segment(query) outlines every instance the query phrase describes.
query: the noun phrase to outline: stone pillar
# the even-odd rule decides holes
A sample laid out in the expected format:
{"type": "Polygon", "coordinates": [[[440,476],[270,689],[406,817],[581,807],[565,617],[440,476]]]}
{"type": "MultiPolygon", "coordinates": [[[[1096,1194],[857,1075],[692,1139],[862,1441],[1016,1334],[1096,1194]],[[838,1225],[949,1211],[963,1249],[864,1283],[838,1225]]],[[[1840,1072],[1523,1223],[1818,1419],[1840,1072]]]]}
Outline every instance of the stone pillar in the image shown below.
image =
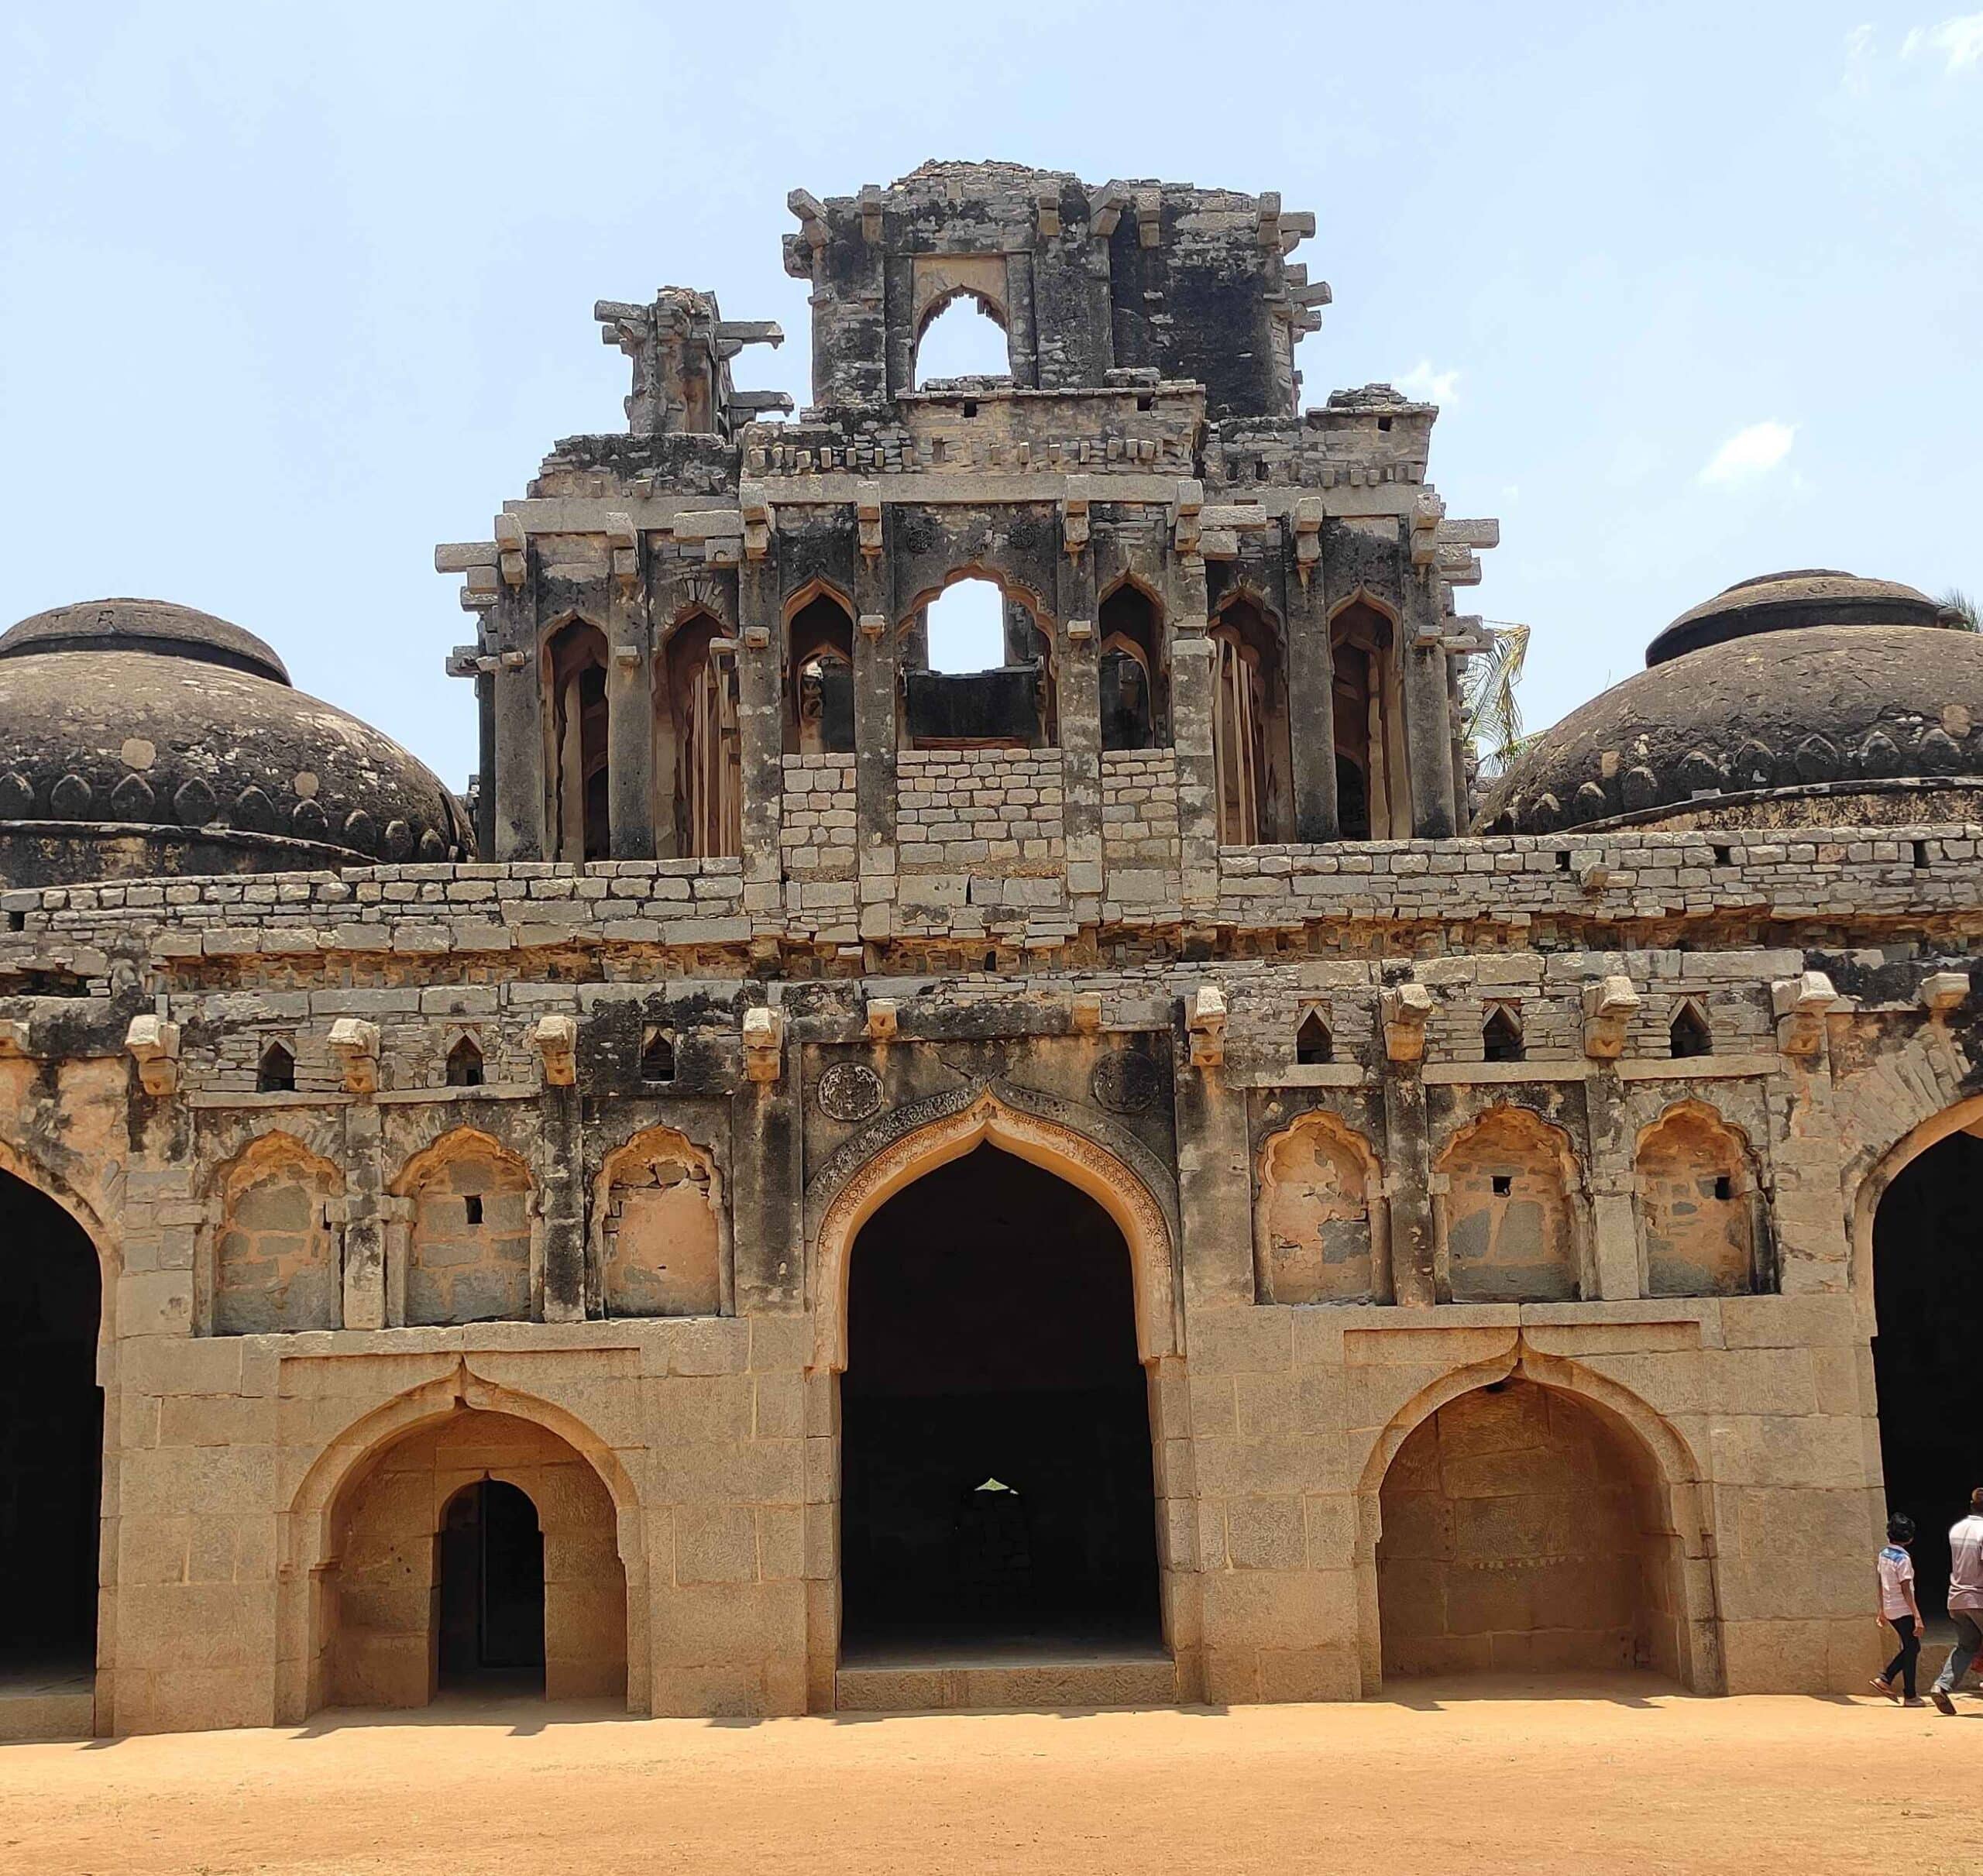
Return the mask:
{"type": "Polygon", "coordinates": [[[1634,1199],[1634,1142],[1624,1106],[1623,1084],[1613,1062],[1594,1062],[1590,1078],[1585,1083],[1589,1154],[1587,1180],[1593,1240],[1592,1259],[1596,1299],[1610,1300],[1634,1298],[1641,1293],[1636,1209],[1634,1199]]]}
{"type": "Polygon", "coordinates": [[[1326,584],[1320,558],[1309,565],[1305,585],[1290,545],[1285,570],[1288,607],[1287,679],[1297,841],[1307,843],[1335,840],[1341,837],[1335,764],[1333,668],[1326,584]]]}
{"type": "Polygon", "coordinates": [[[787,1314],[803,1309],[805,1297],[804,1229],[802,1212],[802,1097],[798,1043],[786,1036],[775,1078],[746,1080],[733,1101],[731,1124],[733,1292],[737,1315],[787,1314]]]}
{"type": "Polygon", "coordinates": [[[1036,322],[1034,315],[1033,259],[1031,251],[1012,252],[1006,256],[1006,291],[1008,313],[1009,368],[1016,387],[1036,387],[1040,382],[1036,322]]]}
{"type": "Polygon", "coordinates": [[[1400,1306],[1428,1307],[1437,1300],[1437,1242],[1425,1091],[1418,1062],[1390,1061],[1385,1065],[1383,1087],[1386,1134],[1384,1190],[1387,1208],[1394,1298],[1400,1306]]]}
{"type": "MultiPolygon", "coordinates": [[[[855,737],[856,844],[860,933],[864,943],[883,943],[891,936],[897,869],[897,747],[899,738],[892,580],[886,551],[861,555],[854,586],[857,622],[854,648],[854,697],[855,737]]],[[[889,524],[885,507],[881,517],[885,543],[889,524]]]]}
{"type": "Polygon", "coordinates": [[[885,391],[888,399],[914,388],[917,333],[913,322],[913,266],[910,256],[890,255],[882,262],[885,357],[885,391]]]}
{"type": "MultiPolygon", "coordinates": [[[[651,626],[642,585],[638,576],[624,578],[617,565],[609,611],[607,674],[609,817],[612,857],[617,859],[653,858],[656,854],[653,777],[654,698],[651,626]]],[[[613,558],[628,554],[637,561],[640,551],[636,534],[633,547],[616,543],[613,558]]]]}
{"type": "Polygon", "coordinates": [[[538,1180],[540,1208],[538,1236],[541,1248],[541,1318],[546,1321],[583,1321],[586,1313],[586,1201],[583,1129],[577,1085],[548,1084],[541,1090],[538,1180]]]}
{"type": "Polygon", "coordinates": [[[1190,553],[1172,557],[1167,567],[1167,610],[1170,617],[1170,659],[1173,734],[1177,776],[1183,903],[1187,923],[1211,918],[1217,912],[1219,889],[1218,830],[1212,734],[1213,688],[1205,569],[1202,556],[1190,553]]]}
{"type": "Polygon", "coordinates": [[[547,856],[541,683],[536,644],[534,597],[528,589],[506,589],[496,610],[495,643],[504,648],[499,669],[492,679],[495,756],[494,853],[486,857],[504,861],[541,860],[547,856]]]}
{"type": "Polygon", "coordinates": [[[1060,626],[1057,636],[1058,734],[1062,754],[1067,889],[1071,898],[1087,898],[1092,906],[1077,923],[1098,923],[1103,883],[1103,823],[1098,628],[1094,551],[1086,548],[1078,555],[1063,555],[1059,580],[1060,626]]]}
{"type": "Polygon", "coordinates": [[[1448,655],[1439,641],[1441,620],[1438,608],[1436,581],[1428,575],[1416,575],[1407,581],[1402,632],[1403,683],[1414,837],[1441,840],[1455,834],[1452,727],[1449,712],[1448,655]]]}
{"type": "Polygon", "coordinates": [[[346,1184],[343,1239],[343,1326],[348,1329],[379,1329],[387,1325],[386,1235],[382,1115],[375,1102],[367,1096],[356,1095],[342,1112],[346,1184]]]}
{"type": "Polygon", "coordinates": [[[778,616],[777,578],[772,560],[747,560],[738,572],[738,668],[744,907],[755,935],[775,935],[782,929],[780,836],[783,770],[781,714],[782,632],[778,616]]]}

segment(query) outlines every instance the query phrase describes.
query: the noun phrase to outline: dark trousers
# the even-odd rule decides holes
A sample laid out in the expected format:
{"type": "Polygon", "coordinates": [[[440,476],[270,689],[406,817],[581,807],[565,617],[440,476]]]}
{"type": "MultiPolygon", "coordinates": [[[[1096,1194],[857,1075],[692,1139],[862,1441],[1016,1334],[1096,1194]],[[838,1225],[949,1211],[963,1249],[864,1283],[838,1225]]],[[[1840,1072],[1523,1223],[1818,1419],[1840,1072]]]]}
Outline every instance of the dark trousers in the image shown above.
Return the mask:
{"type": "Polygon", "coordinates": [[[1951,1608],[1948,1613],[1957,1631],[1957,1642],[1943,1669],[1934,1685],[1937,1690],[1951,1692],[1960,1685],[1971,1663],[1983,1652],[1983,1611],[1951,1608]]]}
{"type": "Polygon", "coordinates": [[[1897,1675],[1902,1676],[1903,1695],[1910,1698],[1916,1696],[1916,1672],[1921,1644],[1915,1620],[1911,1615],[1888,1619],[1899,1640],[1900,1649],[1885,1671],[1882,1678],[1891,1685],[1897,1675]]]}

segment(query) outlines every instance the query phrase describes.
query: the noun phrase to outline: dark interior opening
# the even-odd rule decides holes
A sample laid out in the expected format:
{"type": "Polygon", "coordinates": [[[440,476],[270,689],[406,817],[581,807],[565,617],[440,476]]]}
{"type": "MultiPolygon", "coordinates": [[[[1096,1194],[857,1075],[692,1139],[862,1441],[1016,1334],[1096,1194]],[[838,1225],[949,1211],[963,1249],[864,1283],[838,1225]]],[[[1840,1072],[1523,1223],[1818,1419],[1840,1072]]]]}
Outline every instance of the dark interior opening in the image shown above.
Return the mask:
{"type": "Polygon", "coordinates": [[[258,1063],[256,1085],[258,1092],[294,1092],[295,1089],[295,1067],[293,1053],[284,1044],[277,1041],[267,1045],[258,1063]]]}
{"type": "Polygon", "coordinates": [[[9,1589],[0,1602],[0,1674],[93,1674],[95,1654],[103,1408],[95,1371],[101,1289],[96,1252],[87,1234],[59,1204],[16,1177],[0,1172],[0,1271],[3,1271],[9,1304],[0,1314],[0,1552],[9,1589]]]}
{"type": "Polygon", "coordinates": [[[1524,1044],[1518,1018],[1506,1006],[1495,1006],[1486,1019],[1483,1030],[1484,1059],[1490,1062],[1519,1062],[1524,1058],[1524,1044]]]}
{"type": "Polygon", "coordinates": [[[985,1146],[906,1187],[868,1221],[854,1248],[849,1297],[849,1365],[842,1380],[844,1635],[847,1659],[906,1644],[960,1651],[991,1644],[1157,1644],[1160,1634],[1151,1445],[1145,1377],[1136,1356],[1131,1260],[1120,1232],[1098,1203],[1044,1170],[985,1146]]]}
{"type": "Polygon", "coordinates": [[[1983,1181],[1983,1139],[1957,1132],[1904,1166],[1882,1197],[1874,1224],[1874,1276],[1878,1331],[1873,1345],[1888,1510],[1913,1517],[1919,1531],[1913,1550],[1920,1607],[1931,1621],[1945,1613],[1949,1560],[1947,1531],[1967,1510],[1970,1491],[1983,1483],[1983,1451],[1975,1435],[1983,1410],[1983,1362],[1977,1347],[1978,1325],[1983,1322],[1983,1219],[1974,1197],[1983,1181]]]}
{"type": "Polygon", "coordinates": [[[1712,1054],[1712,1035],[1706,1021],[1696,1006],[1690,1003],[1683,1005],[1673,1018],[1669,1031],[1670,1052],[1674,1058],[1703,1057],[1712,1054]]]}
{"type": "Polygon", "coordinates": [[[1348,756],[1339,754],[1335,758],[1338,797],[1338,820],[1340,837],[1346,840],[1366,840],[1371,838],[1368,794],[1363,770],[1348,756]]]}
{"type": "Polygon", "coordinates": [[[545,1682],[544,1568],[542,1536],[535,1507],[525,1492],[503,1481],[485,1479],[462,1488],[447,1505],[441,1537],[438,1679],[442,1686],[541,1694],[545,1682]]]}
{"type": "Polygon", "coordinates": [[[1318,1012],[1310,1010],[1301,1020],[1297,1032],[1296,1060],[1300,1065],[1319,1065],[1331,1063],[1333,1053],[1332,1036],[1318,1012]]]}
{"type": "Polygon", "coordinates": [[[452,1047],[446,1060],[446,1084],[457,1087],[481,1087],[484,1083],[484,1060],[479,1046],[472,1038],[464,1036],[452,1047]]]}

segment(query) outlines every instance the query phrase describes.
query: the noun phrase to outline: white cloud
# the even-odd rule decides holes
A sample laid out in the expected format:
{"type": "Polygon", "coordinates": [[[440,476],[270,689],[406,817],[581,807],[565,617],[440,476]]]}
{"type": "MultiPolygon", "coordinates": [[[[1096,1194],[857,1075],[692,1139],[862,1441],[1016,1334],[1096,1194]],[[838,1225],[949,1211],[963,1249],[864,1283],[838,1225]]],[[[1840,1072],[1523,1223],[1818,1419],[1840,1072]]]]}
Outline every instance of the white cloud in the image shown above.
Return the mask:
{"type": "Polygon", "coordinates": [[[1902,55],[1909,57],[1924,50],[1941,54],[1946,70],[1951,74],[1983,64],[1983,11],[1969,15],[1953,16],[1931,27],[1911,29],[1902,42],[1902,55]]]}
{"type": "Polygon", "coordinates": [[[1710,486],[1734,486],[1749,482],[1777,468],[1790,453],[1796,427],[1768,420],[1747,427],[1727,438],[1699,472],[1698,480],[1710,486]]]}
{"type": "Polygon", "coordinates": [[[1423,359],[1394,380],[1394,388],[1411,399],[1445,406],[1452,404],[1460,373],[1458,370],[1435,372],[1429,359],[1423,359]]]}

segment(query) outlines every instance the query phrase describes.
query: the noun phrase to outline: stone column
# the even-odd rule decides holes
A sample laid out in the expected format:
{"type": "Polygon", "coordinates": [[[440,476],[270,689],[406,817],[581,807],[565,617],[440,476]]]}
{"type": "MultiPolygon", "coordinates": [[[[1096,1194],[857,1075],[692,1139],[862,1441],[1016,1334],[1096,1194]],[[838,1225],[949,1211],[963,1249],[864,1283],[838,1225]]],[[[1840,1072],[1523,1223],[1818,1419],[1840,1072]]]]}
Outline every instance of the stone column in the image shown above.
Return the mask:
{"type": "Polygon", "coordinates": [[[1218,847],[1212,733],[1213,686],[1205,562],[1200,555],[1178,555],[1168,559],[1166,599],[1170,621],[1170,659],[1173,734],[1177,777],[1183,904],[1187,923],[1215,916],[1219,895],[1218,847]]]}
{"type": "Polygon", "coordinates": [[[495,758],[494,858],[500,861],[537,861],[547,857],[545,756],[543,744],[541,682],[536,649],[534,596],[529,589],[506,588],[497,609],[496,642],[503,648],[500,668],[493,679],[495,758]]]}
{"type": "Polygon", "coordinates": [[[754,936],[780,933],[783,925],[779,839],[783,777],[781,706],[782,644],[775,563],[769,558],[747,561],[738,572],[738,668],[744,907],[754,936]]]}
{"type": "MultiPolygon", "coordinates": [[[[653,858],[656,854],[653,777],[654,701],[651,627],[644,588],[637,572],[627,578],[616,564],[609,614],[607,674],[609,817],[612,856],[617,859],[653,858]]],[[[613,551],[616,563],[623,554],[639,560],[638,536],[629,534],[633,546],[616,542],[613,551]]]]}
{"type": "Polygon", "coordinates": [[[584,1320],[586,1311],[586,1200],[583,1129],[577,1085],[546,1084],[540,1094],[540,1139],[538,1169],[542,1286],[541,1317],[547,1322],[584,1320]]]}
{"type": "Polygon", "coordinates": [[[1285,569],[1288,603],[1287,685],[1292,755],[1296,840],[1303,843],[1329,841],[1341,837],[1335,764],[1333,668],[1326,583],[1319,557],[1309,565],[1305,585],[1290,542],[1285,569]]]}
{"type": "Polygon", "coordinates": [[[348,1329],[377,1329],[387,1325],[387,1298],[383,1125],[380,1112],[369,1096],[355,1094],[342,1115],[346,1185],[343,1235],[343,1326],[348,1329]]]}
{"type": "Polygon", "coordinates": [[[802,1309],[805,1299],[804,1226],[802,1215],[802,1095],[799,1049],[796,1039],[786,1035],[774,1078],[744,1081],[731,1106],[731,1161],[734,1311],[738,1315],[789,1314],[802,1309]]]}
{"type": "MultiPolygon", "coordinates": [[[[883,943],[891,936],[897,869],[897,693],[892,580],[885,547],[881,553],[860,555],[854,586],[857,620],[854,649],[854,691],[859,930],[864,943],[883,943]]],[[[882,514],[882,540],[886,542],[889,523],[885,506],[882,514]]]]}
{"type": "Polygon", "coordinates": [[[1623,1084],[1612,1061],[1594,1062],[1590,1078],[1585,1083],[1589,1154],[1587,1180],[1593,1239],[1592,1259],[1597,1300],[1634,1299],[1641,1293],[1638,1227],[1634,1196],[1633,1140],[1625,1108],[1623,1084]]]}
{"type": "Polygon", "coordinates": [[[1058,583],[1060,620],[1057,640],[1058,734],[1062,757],[1067,890],[1071,897],[1091,899],[1093,909],[1078,923],[1098,922],[1103,882],[1102,788],[1099,694],[1098,635],[1094,554],[1091,548],[1076,555],[1063,555],[1058,583]]]}
{"type": "Polygon", "coordinates": [[[1418,838],[1442,839],[1455,834],[1452,727],[1449,711],[1448,655],[1439,640],[1441,620],[1438,608],[1436,582],[1431,576],[1415,574],[1407,582],[1405,612],[1402,630],[1403,689],[1409,761],[1413,833],[1418,838]]]}
{"type": "Polygon", "coordinates": [[[1016,387],[1036,387],[1040,382],[1033,288],[1033,257],[1031,251],[1009,252],[1006,256],[1007,335],[1009,346],[1009,367],[1016,387]]]}
{"type": "Polygon", "coordinates": [[[1385,1063],[1383,1086],[1386,1135],[1384,1190],[1387,1207],[1393,1296],[1400,1305],[1425,1307],[1437,1302],[1437,1246],[1428,1126],[1425,1088],[1418,1061],[1393,1061],[1385,1063]]]}

